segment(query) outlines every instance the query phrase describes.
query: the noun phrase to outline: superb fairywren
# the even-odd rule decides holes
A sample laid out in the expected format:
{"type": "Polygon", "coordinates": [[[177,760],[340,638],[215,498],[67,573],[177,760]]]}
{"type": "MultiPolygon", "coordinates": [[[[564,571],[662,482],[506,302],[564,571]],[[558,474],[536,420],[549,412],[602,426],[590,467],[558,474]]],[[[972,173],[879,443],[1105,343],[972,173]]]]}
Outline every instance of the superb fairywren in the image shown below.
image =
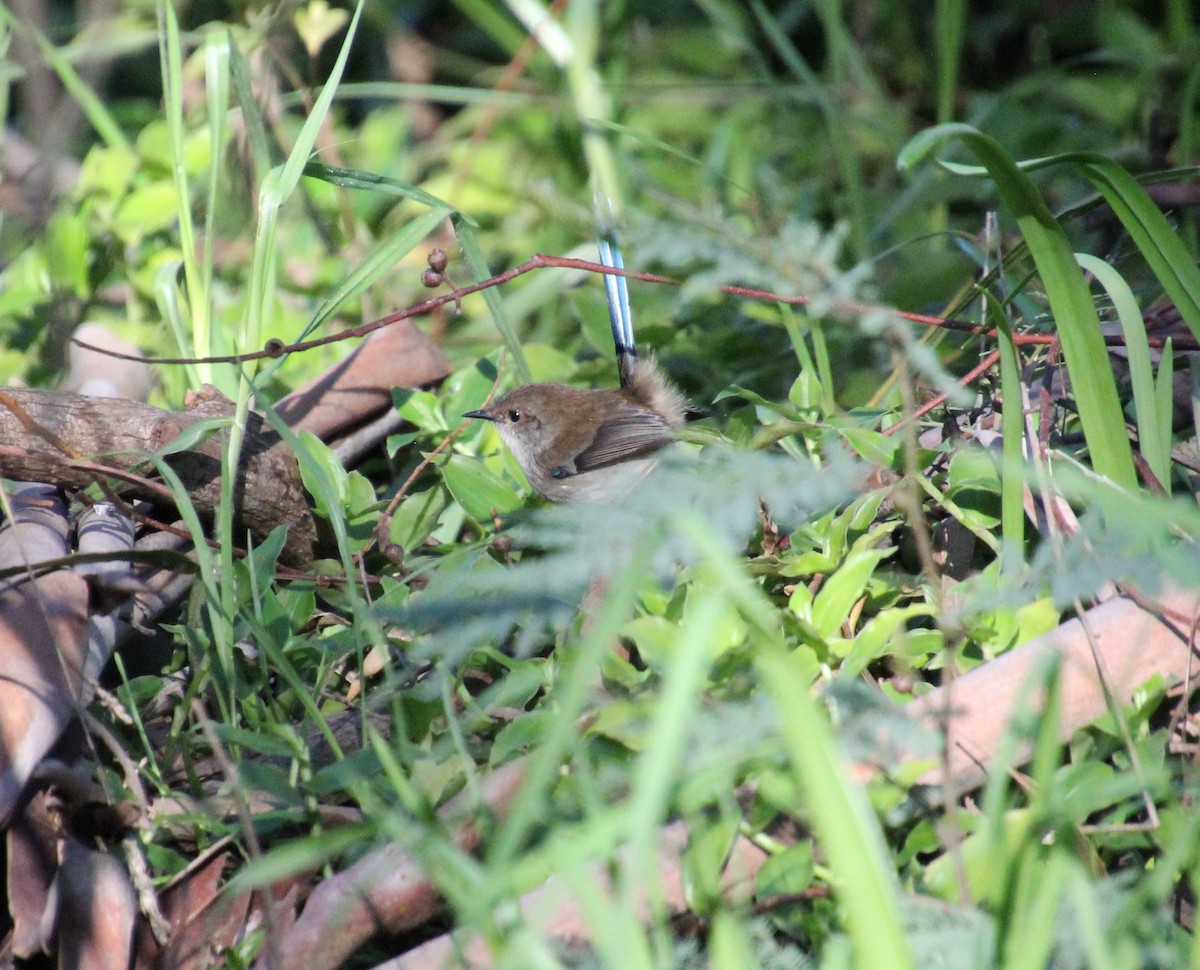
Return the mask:
{"type": "MultiPolygon", "coordinates": [[[[661,372],[653,358],[637,358],[626,278],[608,274],[604,277],[621,387],[614,389],[582,389],[558,383],[533,383],[514,388],[484,408],[468,412],[464,416],[492,421],[536,492],[551,501],[603,498],[623,490],[655,464],[654,453],[675,440],[672,432],[686,421],[703,416],[661,372]]],[[[598,243],[602,265],[624,268],[615,239],[603,234],[598,243]]]]}

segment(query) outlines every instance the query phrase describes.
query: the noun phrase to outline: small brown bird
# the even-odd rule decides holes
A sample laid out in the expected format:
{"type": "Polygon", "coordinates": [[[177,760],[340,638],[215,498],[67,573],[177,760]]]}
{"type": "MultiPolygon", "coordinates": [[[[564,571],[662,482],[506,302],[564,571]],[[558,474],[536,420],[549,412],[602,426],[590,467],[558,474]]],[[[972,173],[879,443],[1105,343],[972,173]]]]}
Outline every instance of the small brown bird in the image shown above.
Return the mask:
{"type": "MultiPolygon", "coordinates": [[[[673,429],[706,413],[692,406],[660,370],[653,358],[637,359],[625,277],[605,275],[605,281],[621,385],[615,389],[581,389],[557,383],[533,383],[510,390],[487,407],[464,415],[494,422],[504,442],[519,463],[534,490],[552,502],[579,499],[593,500],[620,494],[655,465],[654,453],[674,441],[673,429]]],[[[620,254],[611,240],[600,238],[601,263],[623,269],[620,254]]]]}

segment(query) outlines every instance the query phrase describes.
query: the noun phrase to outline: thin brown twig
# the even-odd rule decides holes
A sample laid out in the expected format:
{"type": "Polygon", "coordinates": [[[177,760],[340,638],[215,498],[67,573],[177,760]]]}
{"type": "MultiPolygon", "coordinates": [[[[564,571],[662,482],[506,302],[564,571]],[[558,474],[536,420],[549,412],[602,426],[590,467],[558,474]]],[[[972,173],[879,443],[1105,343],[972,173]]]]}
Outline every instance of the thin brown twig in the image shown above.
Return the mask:
{"type": "MultiPolygon", "coordinates": [[[[910,414],[906,414],[894,424],[890,426],[882,432],[884,436],[890,436],[905,427],[907,423],[918,420],[932,410],[944,403],[948,397],[948,393],[941,393],[916,409],[910,414]]],[[[965,387],[997,363],[1000,357],[999,351],[993,351],[969,372],[958,379],[957,383],[961,386],[965,387]]]]}
{"type": "Polygon", "coordinates": [[[751,907],[751,912],[755,915],[764,915],[785,907],[800,904],[810,903],[813,899],[830,898],[833,894],[832,886],[825,885],[815,885],[798,892],[779,894],[756,900],[751,907]]]}
{"type": "MultiPolygon", "coordinates": [[[[31,436],[35,436],[46,441],[66,457],[68,465],[82,471],[92,471],[96,468],[107,468],[85,460],[85,456],[71,448],[54,430],[36,421],[12,395],[0,390],[0,404],[10,412],[31,436]]],[[[94,482],[105,498],[130,518],[136,516],[133,508],[101,477],[97,477],[94,482]]],[[[114,470],[111,476],[150,487],[154,484],[132,473],[124,473],[114,470]]],[[[35,453],[16,448],[0,447],[0,453],[14,455],[34,457],[35,453]]],[[[61,461],[56,455],[38,455],[55,464],[61,461]]],[[[159,494],[169,499],[170,492],[163,486],[159,494]]]]}
{"type": "MultiPolygon", "coordinates": [[[[117,468],[100,463],[83,460],[72,456],[65,457],[47,452],[34,451],[30,449],[0,444],[0,458],[13,457],[36,459],[94,475],[98,478],[103,477],[113,478],[137,485],[165,500],[172,499],[170,490],[164,485],[130,471],[117,468]]],[[[106,498],[123,508],[126,504],[117,497],[106,495],[106,498]]]]}
{"type": "MultiPolygon", "coordinates": [[[[149,364],[189,365],[211,363],[241,363],[263,359],[272,359],[351,339],[362,337],[399,321],[421,316],[450,303],[458,303],[464,297],[511,281],[534,270],[548,268],[565,268],[606,275],[614,275],[649,283],[681,286],[681,280],[660,274],[608,267],[584,259],[536,254],[532,258],[490,278],[453,289],[368,323],[345,329],[336,333],[288,344],[275,340],[263,349],[240,354],[208,357],[137,357],[72,339],[73,344],[116,359],[144,361],[149,364]]],[[[995,330],[972,322],[904,311],[849,300],[832,303],[829,316],[835,320],[840,316],[854,317],[885,310],[913,323],[987,337],[996,337],[995,330]]],[[[761,301],[803,306],[812,303],[811,297],[781,294],[767,290],[735,285],[721,285],[717,291],[730,295],[761,301]]],[[[1049,345],[1057,340],[1053,334],[1017,334],[1012,338],[1017,345],[1049,345]]],[[[1200,345],[1184,336],[1174,338],[1174,350],[1199,349],[1200,345]]],[[[1105,336],[1106,343],[1116,346],[1125,345],[1122,335],[1105,336]]],[[[1148,338],[1151,347],[1163,347],[1164,341],[1160,338],[1148,338]]]]}

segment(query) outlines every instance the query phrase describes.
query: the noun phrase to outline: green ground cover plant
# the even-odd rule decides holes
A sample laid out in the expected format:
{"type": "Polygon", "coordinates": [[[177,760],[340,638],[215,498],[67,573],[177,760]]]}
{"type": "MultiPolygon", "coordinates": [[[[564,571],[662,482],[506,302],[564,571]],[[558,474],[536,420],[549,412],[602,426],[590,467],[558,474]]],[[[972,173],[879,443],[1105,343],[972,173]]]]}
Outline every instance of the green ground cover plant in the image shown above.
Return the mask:
{"type": "MultiPolygon", "coordinates": [[[[205,9],[163,1],[128,9],[76,33],[0,8],[4,106],[30,139],[35,83],[58,85],[79,119],[54,152],[79,164],[72,186],[23,206],[0,197],[0,374],[8,385],[53,386],[76,324],[102,322],[161,362],[152,402],[173,409],[207,383],[231,408],[193,433],[222,441],[222,499],[207,522],[161,453],[145,460],[172,490],[195,547],[196,583],[149,665],[117,655],[92,715],[126,754],[152,807],[134,829],[149,884],[164,891],[209,850],[225,849],[224,898],[250,892],[267,914],[215,948],[220,966],[417,966],[417,947],[450,932],[503,967],[1200,967],[1192,914],[1200,855],[1191,682],[1162,675],[1104,695],[1100,712],[1064,740],[1059,727],[1076,698],[1066,664],[1037,664],[1003,714],[1002,738],[974,783],[950,784],[954,730],[904,711],[1116,595],[1145,608],[1200,596],[1195,355],[1200,329],[1195,203],[1200,36],[1187,3],[1068,5],[1052,12],[1005,6],[728,2],[663,5],[458,1],[449,9],[382,3],[205,9]],[[536,499],[492,427],[460,416],[529,379],[616,386],[603,284],[595,271],[595,193],[611,198],[622,233],[639,342],[711,417],[688,427],[641,486],[615,503],[549,505],[536,499]],[[451,373],[436,385],[391,392],[401,424],[354,462],[280,416],[279,401],[357,346],[358,328],[417,305],[411,317],[446,352],[451,373]],[[256,894],[298,884],[291,906],[315,921],[322,883],[374,862],[386,845],[431,882],[429,915],[352,942],[307,943],[256,894]],[[286,528],[252,539],[238,531],[235,474],[254,412],[294,450],[322,535],[317,559],[298,570],[282,561],[286,528]],[[536,891],[577,909],[579,931],[564,941],[517,903],[536,891]],[[757,861],[740,882],[730,872],[743,848],[757,861]],[[129,76],[96,78],[96,63],[120,64],[129,76]]],[[[109,752],[94,767],[114,801],[133,797],[130,772],[109,752]]],[[[1186,666],[1190,617],[1175,616],[1186,666]]]]}

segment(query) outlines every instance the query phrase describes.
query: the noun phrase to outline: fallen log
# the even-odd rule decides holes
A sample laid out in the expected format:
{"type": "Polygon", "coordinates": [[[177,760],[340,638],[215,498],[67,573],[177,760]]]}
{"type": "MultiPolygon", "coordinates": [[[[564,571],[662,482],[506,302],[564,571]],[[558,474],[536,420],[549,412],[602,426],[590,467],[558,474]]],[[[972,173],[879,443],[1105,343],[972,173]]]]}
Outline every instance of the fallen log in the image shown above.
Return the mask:
{"type": "MultiPolygon", "coordinates": [[[[232,405],[214,392],[198,396],[188,411],[169,411],[132,401],[26,389],[0,389],[0,471],[6,478],[30,482],[52,482],[61,486],[81,488],[105,481],[124,499],[144,499],[160,505],[174,505],[174,498],[146,458],[162,451],[202,421],[232,415],[232,405]]],[[[281,559],[285,564],[301,568],[313,560],[317,535],[295,455],[258,415],[249,415],[234,493],[235,527],[262,539],[281,523],[289,528],[281,559]]],[[[227,431],[219,429],[164,459],[182,482],[194,507],[203,515],[211,516],[220,503],[222,459],[227,431]]]]}

